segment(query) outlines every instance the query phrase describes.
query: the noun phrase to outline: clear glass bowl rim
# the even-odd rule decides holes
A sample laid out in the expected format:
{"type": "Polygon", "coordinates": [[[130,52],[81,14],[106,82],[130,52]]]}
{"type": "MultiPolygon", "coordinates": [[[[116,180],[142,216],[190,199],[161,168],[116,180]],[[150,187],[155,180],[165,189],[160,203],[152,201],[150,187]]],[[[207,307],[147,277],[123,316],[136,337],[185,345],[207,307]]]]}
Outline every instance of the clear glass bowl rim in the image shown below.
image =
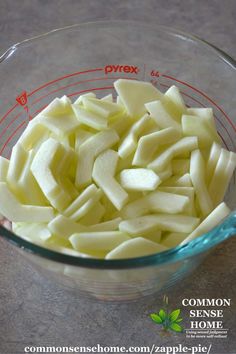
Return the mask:
{"type": "MultiPolygon", "coordinates": [[[[147,256],[127,259],[113,260],[107,260],[91,258],[86,258],[64,254],[55,251],[32,243],[25,240],[0,225],[0,236],[16,246],[27,252],[43,258],[65,264],[89,268],[104,269],[124,269],[148,266],[155,266],[180,261],[208,251],[215,246],[232,236],[236,234],[236,211],[234,211],[222,222],[210,231],[184,245],[176,247],[160,253],[147,256]]],[[[162,25],[147,24],[139,21],[121,20],[107,20],[103,21],[87,22],[55,29],[40,35],[29,38],[13,45],[4,52],[0,57],[0,63],[8,59],[19,48],[44,39],[46,37],[52,36],[61,32],[71,31],[86,27],[106,27],[114,25],[124,25],[141,27],[167,33],[177,37],[179,36],[183,39],[192,41],[206,47],[211,50],[223,61],[236,70],[236,61],[229,55],[220,49],[205,40],[194,35],[188,34],[183,31],[162,25]]]]}

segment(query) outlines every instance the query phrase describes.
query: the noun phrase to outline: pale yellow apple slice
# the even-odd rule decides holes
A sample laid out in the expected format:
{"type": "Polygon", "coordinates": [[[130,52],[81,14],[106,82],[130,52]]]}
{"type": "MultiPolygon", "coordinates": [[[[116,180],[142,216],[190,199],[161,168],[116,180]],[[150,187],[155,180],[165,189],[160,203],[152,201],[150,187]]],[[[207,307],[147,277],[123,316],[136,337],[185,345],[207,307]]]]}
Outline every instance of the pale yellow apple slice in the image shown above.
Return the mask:
{"type": "Polygon", "coordinates": [[[127,234],[119,231],[101,231],[103,232],[74,233],[69,239],[74,249],[81,252],[89,253],[92,251],[96,252],[99,251],[104,251],[109,252],[123,242],[128,240],[131,238],[127,234]]]}
{"type": "Polygon", "coordinates": [[[119,226],[120,231],[125,232],[133,236],[138,235],[144,235],[151,231],[157,230],[166,231],[178,232],[183,233],[190,233],[196,228],[200,221],[198,218],[179,214],[178,215],[160,214],[147,215],[132,219],[122,221],[119,226]]]}
{"type": "Polygon", "coordinates": [[[160,100],[155,101],[144,104],[147,110],[160,128],[167,128],[171,127],[178,131],[181,131],[181,126],[168,112],[165,108],[163,104],[160,100]]]}
{"type": "Polygon", "coordinates": [[[223,201],[222,203],[217,206],[200,224],[190,235],[181,242],[181,245],[185,244],[194,239],[200,236],[205,233],[209,232],[209,231],[220,223],[226,216],[230,214],[231,210],[228,207],[223,201]]]}
{"type": "Polygon", "coordinates": [[[21,204],[11,191],[9,189],[6,183],[0,181],[0,213],[6,218],[13,222],[25,222],[42,223],[47,222],[53,219],[54,215],[54,211],[52,207],[37,206],[31,205],[25,205],[21,204]]]}
{"type": "Polygon", "coordinates": [[[184,100],[180,92],[179,88],[174,85],[173,85],[166,91],[164,95],[163,100],[165,107],[169,110],[172,115],[177,117],[181,119],[181,115],[185,113],[187,108],[185,104],[184,100]]]}
{"type": "Polygon", "coordinates": [[[60,238],[67,239],[73,234],[79,232],[85,232],[89,229],[85,226],[79,223],[77,223],[71,219],[60,214],[58,214],[54,219],[49,222],[48,227],[52,234],[60,238]]]}
{"type": "Polygon", "coordinates": [[[153,171],[149,169],[141,168],[138,168],[134,169],[126,169],[122,170],[119,176],[120,178],[120,182],[123,188],[127,190],[146,191],[152,191],[156,189],[157,187],[161,182],[161,181],[157,174],[153,171]]]}
{"type": "Polygon", "coordinates": [[[210,153],[207,161],[206,170],[206,179],[208,185],[212,179],[215,169],[221,153],[221,146],[218,144],[214,142],[211,147],[210,153]]]}
{"type": "Polygon", "coordinates": [[[190,160],[188,159],[173,159],[171,163],[172,171],[173,171],[173,175],[183,175],[187,173],[189,173],[190,165],[190,160]]]}
{"type": "Polygon", "coordinates": [[[108,94],[101,98],[101,101],[113,102],[113,97],[111,93],[109,94],[108,94]]]}
{"type": "Polygon", "coordinates": [[[209,193],[213,202],[214,206],[218,205],[223,199],[229,184],[234,171],[236,167],[236,155],[234,152],[230,152],[222,148],[221,151],[219,159],[216,165],[214,173],[209,185],[209,193]]]}
{"type": "Polygon", "coordinates": [[[27,126],[23,133],[20,137],[17,143],[21,145],[27,151],[32,149],[37,150],[42,143],[49,138],[50,134],[51,133],[49,129],[41,123],[41,119],[43,119],[39,116],[37,116],[37,117],[30,121],[27,126]]]}
{"type": "Polygon", "coordinates": [[[120,138],[129,130],[131,126],[134,122],[132,118],[131,117],[124,113],[122,113],[109,120],[109,127],[110,129],[114,129],[116,131],[120,138]]]}
{"type": "Polygon", "coordinates": [[[119,79],[114,82],[114,86],[121,101],[125,107],[129,115],[136,117],[141,117],[146,111],[144,104],[151,101],[158,100],[162,98],[163,94],[154,87],[151,83],[125,79],[119,79]]]}
{"type": "Polygon", "coordinates": [[[142,237],[138,237],[136,238],[125,241],[112,250],[106,255],[105,259],[109,260],[116,259],[122,259],[140,257],[149,255],[165,251],[167,248],[163,245],[153,242],[142,237]]]}
{"type": "Polygon", "coordinates": [[[58,163],[62,158],[66,151],[64,147],[54,139],[50,138],[42,144],[36,154],[32,162],[31,166],[31,170],[42,191],[53,207],[59,210],[62,210],[68,206],[72,200],[72,196],[68,194],[66,189],[56,178],[55,172],[58,166],[58,163]]]}
{"type": "Polygon", "coordinates": [[[115,130],[110,129],[96,134],[90,138],[85,141],[79,148],[78,155],[78,164],[76,174],[76,185],[81,188],[91,183],[91,179],[94,160],[100,153],[116,144],[119,140],[119,137],[115,130]]]}
{"type": "Polygon", "coordinates": [[[152,133],[141,137],[138,142],[137,149],[136,149],[132,163],[132,165],[139,166],[147,166],[147,165],[153,158],[156,151],[158,150],[159,146],[165,145],[166,144],[170,144],[175,142],[181,138],[181,133],[175,129],[171,127],[169,127],[152,133]]]}
{"type": "Polygon", "coordinates": [[[210,195],[207,188],[206,181],[206,172],[205,163],[201,154],[200,150],[195,150],[191,152],[190,167],[190,175],[196,194],[199,204],[202,215],[205,217],[213,210],[213,203],[210,195]]]}
{"type": "Polygon", "coordinates": [[[28,240],[36,240],[40,240],[44,242],[49,239],[52,235],[50,231],[47,227],[47,223],[35,223],[27,222],[21,223],[13,223],[12,228],[14,233],[23,238],[24,238],[28,240]]]}
{"type": "Polygon", "coordinates": [[[96,94],[93,92],[88,92],[86,93],[81,95],[77,98],[73,104],[76,105],[82,105],[83,103],[83,101],[84,97],[91,98],[96,98],[96,94]]]}
{"type": "Polygon", "coordinates": [[[162,186],[177,187],[192,187],[192,181],[189,173],[187,173],[182,176],[173,176],[168,179],[167,179],[161,184],[162,186]]]}
{"type": "Polygon", "coordinates": [[[179,245],[183,240],[187,238],[187,234],[185,233],[169,232],[162,238],[161,243],[161,244],[168,248],[173,248],[179,245]]]}
{"type": "Polygon", "coordinates": [[[76,130],[75,135],[75,151],[78,152],[80,146],[87,140],[94,135],[91,131],[85,130],[85,129],[80,127],[80,128],[76,130]]]}
{"type": "Polygon", "coordinates": [[[116,103],[114,103],[111,101],[96,99],[98,98],[83,97],[83,105],[86,110],[93,112],[97,115],[103,117],[107,119],[121,111],[121,106],[116,103]]]}
{"type": "Polygon", "coordinates": [[[158,192],[159,191],[181,195],[185,196],[189,198],[189,202],[187,206],[184,209],[186,215],[190,215],[194,216],[196,215],[195,204],[195,192],[193,187],[187,187],[177,186],[175,187],[161,186],[158,188],[158,192]]]}
{"type": "Polygon", "coordinates": [[[101,223],[89,226],[89,228],[88,230],[92,232],[109,231],[113,231],[118,230],[119,226],[119,225],[122,220],[120,217],[118,217],[107,221],[101,222],[101,223]]]}
{"type": "MultiPolygon", "coordinates": [[[[182,118],[182,128],[184,136],[192,136],[194,135],[198,137],[198,139],[199,147],[203,149],[208,148],[210,147],[215,140],[215,137],[206,121],[197,116],[191,115],[183,115],[182,118]]],[[[216,141],[220,140],[218,139],[218,137],[216,141]]]]}
{"type": "Polygon", "coordinates": [[[114,177],[119,157],[116,151],[111,150],[107,150],[99,155],[95,161],[93,169],[92,176],[94,180],[97,184],[103,191],[117,209],[120,210],[125,204],[128,200],[129,197],[126,191],[119,184],[114,177]]]}
{"type": "Polygon", "coordinates": [[[128,204],[122,209],[121,214],[124,219],[131,218],[135,218],[147,214],[158,212],[163,213],[174,214],[183,212],[189,203],[189,199],[187,196],[170,193],[164,192],[159,190],[150,193],[138,199],[133,201],[128,204]]]}
{"type": "Polygon", "coordinates": [[[101,197],[103,193],[93,184],[92,184],[84,190],[63,212],[63,216],[64,215],[71,218],[72,220],[77,221],[83,217],[94,207],[101,197]]]}
{"type": "Polygon", "coordinates": [[[80,223],[83,225],[88,226],[94,225],[100,223],[106,211],[105,207],[103,205],[99,200],[86,214],[85,216],[80,219],[80,223]]]}
{"type": "Polygon", "coordinates": [[[197,137],[186,137],[181,139],[174,144],[169,147],[150,163],[149,163],[147,167],[152,169],[156,172],[163,171],[166,166],[170,163],[173,158],[183,153],[189,152],[197,148],[198,146],[198,142],[197,137]]]}
{"type": "Polygon", "coordinates": [[[215,121],[212,108],[188,108],[187,110],[187,114],[194,115],[198,117],[201,120],[207,123],[209,130],[210,128],[211,133],[214,138],[214,141],[219,142],[217,143],[221,144],[221,139],[217,132],[215,121]]]}
{"type": "Polygon", "coordinates": [[[133,124],[128,132],[120,144],[118,151],[119,156],[123,159],[127,158],[130,155],[135,151],[137,144],[138,137],[140,136],[143,130],[150,118],[148,114],[145,114],[144,116],[133,124]]]}
{"type": "Polygon", "coordinates": [[[91,111],[89,111],[83,108],[82,106],[73,104],[72,107],[78,122],[80,123],[78,124],[83,124],[96,130],[103,130],[107,129],[108,125],[108,123],[107,118],[105,118],[91,111]]]}

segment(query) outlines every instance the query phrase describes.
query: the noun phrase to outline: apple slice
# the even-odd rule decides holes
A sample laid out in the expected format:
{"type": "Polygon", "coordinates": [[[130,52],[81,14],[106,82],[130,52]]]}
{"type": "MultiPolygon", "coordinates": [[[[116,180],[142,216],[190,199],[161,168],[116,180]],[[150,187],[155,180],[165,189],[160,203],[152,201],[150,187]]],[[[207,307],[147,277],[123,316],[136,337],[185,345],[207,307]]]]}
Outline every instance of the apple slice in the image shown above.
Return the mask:
{"type": "Polygon", "coordinates": [[[27,205],[21,204],[19,201],[9,189],[6,183],[0,181],[0,213],[6,218],[13,222],[23,222],[42,223],[47,222],[53,219],[54,215],[54,211],[52,207],[41,206],[27,205]]]}
{"type": "Polygon", "coordinates": [[[88,226],[94,225],[100,223],[102,219],[105,214],[106,210],[102,203],[99,201],[96,203],[95,203],[93,207],[87,212],[85,216],[80,219],[80,223],[83,225],[88,226]]]}
{"type": "Polygon", "coordinates": [[[83,100],[85,97],[88,98],[96,98],[96,94],[93,92],[88,92],[86,93],[81,95],[77,98],[73,104],[76,105],[81,105],[83,104],[83,100]]]}
{"type": "Polygon", "coordinates": [[[187,108],[184,101],[179,89],[174,85],[173,84],[165,93],[163,99],[164,104],[167,109],[173,117],[177,117],[179,121],[180,120],[183,113],[184,114],[185,113],[187,108]]]}
{"type": "Polygon", "coordinates": [[[162,99],[163,94],[154,87],[151,83],[125,79],[119,79],[114,82],[114,86],[121,101],[125,107],[129,115],[135,117],[140,117],[146,113],[145,103],[152,101],[162,99]]]}
{"type": "Polygon", "coordinates": [[[135,169],[125,169],[121,171],[120,176],[120,182],[123,188],[127,190],[147,191],[151,191],[156,189],[157,187],[161,182],[161,181],[157,174],[151,170],[143,168],[139,168],[135,169]]]}
{"type": "Polygon", "coordinates": [[[195,192],[193,187],[189,187],[175,186],[177,187],[160,186],[158,189],[158,190],[163,192],[176,194],[185,196],[189,198],[189,202],[187,206],[184,209],[184,210],[187,216],[188,215],[196,216],[195,203],[195,192]]]}
{"type": "Polygon", "coordinates": [[[94,180],[97,184],[103,191],[110,200],[115,207],[119,210],[123,207],[128,200],[129,197],[127,193],[114,178],[115,173],[119,157],[116,151],[111,150],[107,150],[99,155],[95,161],[93,169],[92,176],[94,180]]]}
{"type": "Polygon", "coordinates": [[[182,176],[172,176],[171,178],[167,179],[163,182],[161,186],[178,187],[192,187],[192,181],[189,173],[187,173],[182,176]]]}
{"type": "Polygon", "coordinates": [[[206,176],[207,184],[209,184],[213,176],[217,162],[218,162],[221,152],[221,146],[218,144],[214,142],[211,147],[210,153],[207,161],[206,172],[206,176]]]}
{"type": "Polygon", "coordinates": [[[166,166],[170,163],[173,158],[183,153],[189,152],[197,148],[198,146],[198,142],[197,137],[186,137],[181,139],[174,144],[169,147],[150,163],[149,163],[147,167],[152,169],[156,172],[163,171],[166,166]]]}
{"type": "Polygon", "coordinates": [[[111,101],[96,99],[98,98],[83,97],[83,98],[82,102],[85,109],[94,113],[97,115],[102,117],[106,119],[120,112],[121,111],[121,107],[116,103],[114,103],[111,101]]]}
{"type": "Polygon", "coordinates": [[[14,233],[19,236],[27,240],[36,242],[36,244],[38,240],[41,243],[40,241],[44,242],[49,239],[52,235],[50,231],[47,227],[47,223],[33,223],[29,222],[21,223],[23,222],[19,223],[13,223],[12,228],[14,233]]]}
{"type": "Polygon", "coordinates": [[[236,166],[236,154],[232,152],[230,152],[222,148],[221,151],[219,159],[216,165],[214,173],[209,185],[209,193],[213,202],[214,206],[215,206],[222,202],[224,196],[227,189],[232,176],[236,166]]]}
{"type": "MultiPolygon", "coordinates": [[[[210,147],[215,140],[215,137],[210,128],[207,122],[202,119],[199,117],[192,115],[183,115],[182,118],[182,126],[183,134],[186,136],[197,136],[198,138],[199,147],[203,149],[208,148],[210,147]]],[[[219,141],[218,137],[216,141],[219,141]]]]}
{"type": "Polygon", "coordinates": [[[85,233],[87,232],[77,233],[73,234],[69,239],[74,249],[81,252],[86,253],[101,251],[109,252],[123,242],[128,240],[131,238],[127,234],[119,231],[103,231],[101,232],[91,232],[85,233]]]}
{"type": "Polygon", "coordinates": [[[83,124],[96,130],[103,130],[107,129],[108,125],[108,123],[107,118],[106,118],[95,113],[87,110],[84,108],[82,106],[73,104],[73,110],[79,124],[83,124]]]}
{"type": "Polygon", "coordinates": [[[173,159],[171,163],[173,174],[174,175],[183,175],[187,173],[189,173],[190,165],[190,160],[188,159],[173,159]]]}
{"type": "Polygon", "coordinates": [[[161,243],[161,245],[163,245],[168,248],[173,248],[179,245],[183,240],[187,238],[187,234],[185,233],[169,232],[162,238],[161,243]]]}
{"type": "Polygon", "coordinates": [[[126,158],[134,152],[136,148],[137,144],[138,137],[141,135],[142,131],[145,127],[150,118],[148,114],[145,114],[143,117],[133,124],[128,132],[122,141],[118,149],[118,153],[121,158],[124,159],[126,158]]]}
{"type": "Polygon", "coordinates": [[[131,202],[124,207],[121,212],[121,216],[124,218],[136,218],[136,217],[151,213],[160,212],[171,214],[182,213],[189,203],[189,198],[186,196],[170,193],[159,191],[154,191],[138,199],[131,202]]]}
{"type": "Polygon", "coordinates": [[[80,188],[87,186],[91,181],[93,165],[95,159],[100,153],[116,144],[119,140],[119,137],[115,130],[110,129],[105,131],[98,133],[93,136],[85,141],[79,148],[78,155],[78,164],[76,174],[76,185],[80,188]]]}
{"type": "Polygon", "coordinates": [[[105,96],[101,98],[101,101],[113,102],[113,98],[112,94],[109,94],[105,95],[105,96]]]}
{"type": "Polygon", "coordinates": [[[175,142],[181,138],[181,133],[175,129],[170,127],[169,127],[141,137],[138,142],[138,144],[132,163],[132,165],[141,166],[147,166],[147,165],[153,158],[153,156],[160,146],[167,144],[170,144],[175,142]]]}
{"type": "Polygon", "coordinates": [[[112,250],[106,255],[105,259],[109,260],[114,259],[119,259],[132,258],[145,256],[161,252],[167,250],[167,248],[163,245],[153,242],[142,237],[139,237],[125,241],[112,250]]]}
{"type": "Polygon", "coordinates": [[[122,221],[119,226],[120,231],[125,232],[133,236],[138,235],[144,235],[151,231],[159,230],[164,231],[170,231],[174,232],[187,233],[192,232],[196,228],[199,223],[200,219],[194,217],[182,215],[180,214],[176,215],[160,214],[154,215],[147,215],[132,219],[128,220],[122,221]]]}
{"type": "Polygon", "coordinates": [[[66,240],[73,234],[79,232],[85,232],[89,229],[87,227],[79,223],[77,223],[69,218],[64,216],[60,214],[58,214],[54,219],[49,222],[48,227],[52,234],[59,238],[66,239],[66,240]]]}
{"type": "Polygon", "coordinates": [[[195,150],[191,152],[190,167],[190,175],[196,194],[199,204],[202,215],[205,217],[213,210],[213,203],[210,195],[207,188],[205,179],[206,173],[205,163],[201,154],[200,150],[195,150]]]}
{"type": "Polygon", "coordinates": [[[163,104],[160,100],[155,101],[144,104],[147,110],[160,128],[167,128],[171,127],[180,132],[181,130],[181,125],[174,119],[172,117],[165,108],[163,104]]]}
{"type": "Polygon", "coordinates": [[[209,232],[209,231],[220,223],[226,216],[230,214],[230,210],[224,202],[223,202],[217,206],[200,224],[187,238],[186,237],[182,243],[181,241],[181,245],[185,244],[194,239],[205,233],[209,232]]]}

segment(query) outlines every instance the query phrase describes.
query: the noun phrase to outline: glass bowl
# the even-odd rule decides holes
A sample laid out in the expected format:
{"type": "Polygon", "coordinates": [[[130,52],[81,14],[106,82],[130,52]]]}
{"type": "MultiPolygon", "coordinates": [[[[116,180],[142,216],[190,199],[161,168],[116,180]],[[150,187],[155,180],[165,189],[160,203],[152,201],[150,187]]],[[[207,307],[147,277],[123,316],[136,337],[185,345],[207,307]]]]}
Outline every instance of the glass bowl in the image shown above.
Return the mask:
{"type": "MultiPolygon", "coordinates": [[[[115,95],[112,83],[119,78],[137,79],[151,82],[162,91],[174,84],[179,87],[188,106],[205,107],[213,108],[218,131],[226,148],[236,152],[236,104],[234,98],[236,87],[236,62],[220,50],[198,38],[173,29],[161,26],[150,26],[139,22],[111,21],[76,25],[56,30],[14,45],[0,57],[0,79],[2,84],[0,88],[0,154],[9,158],[12,148],[24,130],[28,121],[33,118],[54,98],[65,94],[73,99],[82,93],[93,91],[100,97],[111,92],[115,95]]],[[[236,233],[236,212],[232,212],[221,224],[208,233],[186,244],[159,254],[126,260],[111,260],[87,259],[59,253],[28,242],[13,234],[5,221],[0,228],[0,234],[5,242],[9,242],[27,259],[46,275],[69,287],[77,288],[79,292],[107,300],[122,300],[133,299],[154,293],[172,285],[194,270],[213,247],[227,239],[236,233]]],[[[227,191],[226,201],[233,210],[236,205],[235,174],[227,191]]]]}

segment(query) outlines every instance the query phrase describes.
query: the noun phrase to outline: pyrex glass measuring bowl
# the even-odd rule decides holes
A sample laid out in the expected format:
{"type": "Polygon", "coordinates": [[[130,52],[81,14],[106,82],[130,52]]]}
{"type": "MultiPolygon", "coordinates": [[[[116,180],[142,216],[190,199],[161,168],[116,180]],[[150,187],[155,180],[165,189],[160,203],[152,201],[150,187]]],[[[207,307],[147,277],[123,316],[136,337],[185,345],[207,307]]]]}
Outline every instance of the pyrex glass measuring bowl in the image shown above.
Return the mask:
{"type": "MultiPolygon", "coordinates": [[[[213,108],[218,131],[226,148],[236,152],[236,103],[234,98],[236,90],[236,66],[234,60],[218,49],[197,38],[166,27],[151,26],[136,22],[113,21],[82,24],[56,30],[12,46],[0,59],[0,155],[9,157],[13,146],[24,130],[28,121],[36,116],[53,98],[67,95],[73,100],[80,94],[91,91],[95,92],[99,98],[111,92],[115,95],[112,83],[119,78],[129,78],[150,81],[162,91],[174,84],[179,87],[188,106],[213,108]]],[[[232,212],[217,228],[186,245],[159,254],[127,260],[116,260],[110,261],[81,258],[58,253],[30,243],[13,234],[8,228],[1,226],[0,233],[4,240],[11,243],[27,258],[50,276],[69,287],[74,287],[88,295],[93,295],[100,299],[117,300],[131,299],[150,294],[173,284],[195,269],[210,249],[236,233],[236,213],[232,212]]],[[[236,204],[235,174],[225,200],[233,210],[236,204]]]]}

